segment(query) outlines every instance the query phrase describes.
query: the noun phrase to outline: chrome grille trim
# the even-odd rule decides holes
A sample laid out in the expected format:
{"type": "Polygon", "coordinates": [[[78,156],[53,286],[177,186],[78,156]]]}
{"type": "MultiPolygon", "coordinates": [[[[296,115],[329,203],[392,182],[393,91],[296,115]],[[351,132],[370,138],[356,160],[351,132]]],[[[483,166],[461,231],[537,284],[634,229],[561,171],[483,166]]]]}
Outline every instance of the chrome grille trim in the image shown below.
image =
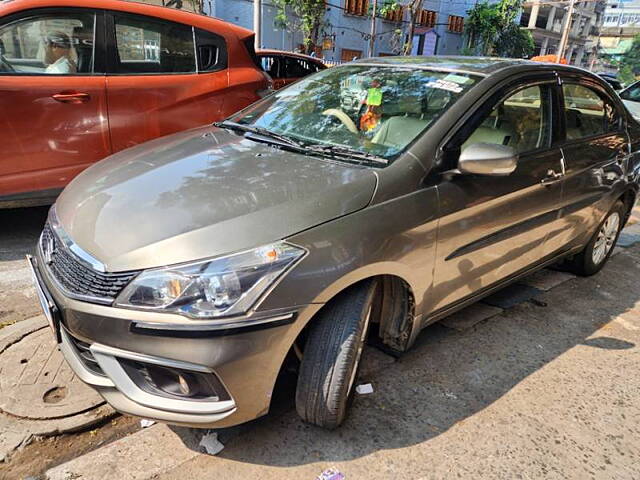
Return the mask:
{"type": "Polygon", "coordinates": [[[59,289],[70,298],[100,304],[111,305],[117,296],[124,288],[139,272],[109,273],[96,271],[70,251],[66,243],[62,241],[58,235],[58,230],[54,230],[49,222],[46,223],[40,238],[39,247],[40,255],[43,261],[44,268],[59,289]]]}

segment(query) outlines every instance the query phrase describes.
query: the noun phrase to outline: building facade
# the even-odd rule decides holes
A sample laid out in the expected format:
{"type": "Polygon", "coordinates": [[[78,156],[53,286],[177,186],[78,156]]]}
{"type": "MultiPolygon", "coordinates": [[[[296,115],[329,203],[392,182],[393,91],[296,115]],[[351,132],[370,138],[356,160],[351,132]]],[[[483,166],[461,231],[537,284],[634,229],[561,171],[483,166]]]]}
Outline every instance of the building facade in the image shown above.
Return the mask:
{"type": "Polygon", "coordinates": [[[629,0],[625,1],[617,0],[609,0],[604,15],[604,20],[601,31],[600,43],[602,57],[605,59],[604,70],[616,70],[615,61],[620,59],[631,47],[633,39],[636,35],[640,35],[640,0],[629,0]]]}
{"type": "MultiPolygon", "coordinates": [[[[598,45],[600,31],[604,18],[605,0],[575,2],[573,15],[571,20],[567,46],[563,56],[570,64],[588,67],[592,66],[597,57],[598,45]]],[[[535,45],[534,55],[542,55],[557,54],[563,30],[569,21],[568,10],[568,2],[543,2],[535,0],[525,2],[520,22],[521,27],[529,30],[532,34],[535,45]]]]}
{"type": "MultiPolygon", "coordinates": [[[[347,61],[369,55],[371,21],[369,0],[326,0],[326,12],[323,28],[315,54],[329,61],[336,62],[347,61]]],[[[477,0],[424,0],[413,42],[413,55],[458,55],[463,45],[464,20],[467,11],[473,7],[477,0]]],[[[279,28],[275,23],[277,9],[270,0],[262,0],[262,32],[260,40],[261,47],[293,51],[301,47],[303,40],[302,35],[295,30],[296,18],[291,14],[289,28],[279,28]]],[[[406,40],[405,35],[409,21],[409,10],[405,6],[384,18],[376,18],[376,31],[373,55],[378,56],[397,54],[406,40]],[[397,35],[399,29],[403,34],[397,35]]],[[[253,0],[203,0],[202,6],[206,14],[253,30],[253,0]]],[[[189,0],[182,0],[182,9],[193,10],[193,3],[189,0]]],[[[148,3],[165,4],[170,0],[142,0],[148,3]]]]}

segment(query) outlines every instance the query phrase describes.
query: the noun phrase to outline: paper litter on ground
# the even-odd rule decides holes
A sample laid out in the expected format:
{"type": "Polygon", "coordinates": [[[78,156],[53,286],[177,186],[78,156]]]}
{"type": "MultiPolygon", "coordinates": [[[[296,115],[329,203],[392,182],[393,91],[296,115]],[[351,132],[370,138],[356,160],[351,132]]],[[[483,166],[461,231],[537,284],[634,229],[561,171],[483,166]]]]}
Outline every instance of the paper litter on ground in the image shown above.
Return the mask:
{"type": "Polygon", "coordinates": [[[361,395],[373,393],[373,389],[372,384],[368,383],[366,384],[362,384],[357,386],[356,388],[356,392],[361,395]]]}
{"type": "Polygon", "coordinates": [[[224,449],[224,445],[218,441],[216,432],[210,432],[202,436],[199,445],[204,448],[205,452],[210,455],[216,455],[224,449]]]}
{"type": "Polygon", "coordinates": [[[141,427],[144,428],[150,427],[156,423],[154,420],[142,419],[141,418],[140,423],[141,427]]]}

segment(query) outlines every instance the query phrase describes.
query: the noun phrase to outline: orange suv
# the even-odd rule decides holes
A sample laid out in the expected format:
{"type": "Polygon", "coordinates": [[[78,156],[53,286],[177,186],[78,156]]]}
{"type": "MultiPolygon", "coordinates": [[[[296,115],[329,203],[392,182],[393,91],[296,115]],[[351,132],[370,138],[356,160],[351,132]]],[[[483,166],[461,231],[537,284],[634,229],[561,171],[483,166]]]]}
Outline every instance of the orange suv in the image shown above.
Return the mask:
{"type": "Polygon", "coordinates": [[[216,19],[166,8],[114,0],[16,0],[0,3],[0,208],[50,203],[70,180],[89,165],[115,152],[148,140],[222,119],[255,101],[271,88],[271,81],[261,68],[253,47],[253,32],[216,19]]]}

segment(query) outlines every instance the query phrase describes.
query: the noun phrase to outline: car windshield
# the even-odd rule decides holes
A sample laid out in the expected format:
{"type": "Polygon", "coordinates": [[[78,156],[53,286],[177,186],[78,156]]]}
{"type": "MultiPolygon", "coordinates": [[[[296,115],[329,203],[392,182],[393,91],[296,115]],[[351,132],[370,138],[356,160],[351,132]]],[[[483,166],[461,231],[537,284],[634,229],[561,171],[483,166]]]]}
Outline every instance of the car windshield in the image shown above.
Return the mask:
{"type": "Polygon", "coordinates": [[[270,132],[297,142],[302,145],[354,152],[387,160],[392,160],[449,108],[477,82],[478,77],[463,73],[451,73],[392,66],[348,65],[324,70],[273,94],[231,117],[230,121],[265,132],[270,132]]]}

